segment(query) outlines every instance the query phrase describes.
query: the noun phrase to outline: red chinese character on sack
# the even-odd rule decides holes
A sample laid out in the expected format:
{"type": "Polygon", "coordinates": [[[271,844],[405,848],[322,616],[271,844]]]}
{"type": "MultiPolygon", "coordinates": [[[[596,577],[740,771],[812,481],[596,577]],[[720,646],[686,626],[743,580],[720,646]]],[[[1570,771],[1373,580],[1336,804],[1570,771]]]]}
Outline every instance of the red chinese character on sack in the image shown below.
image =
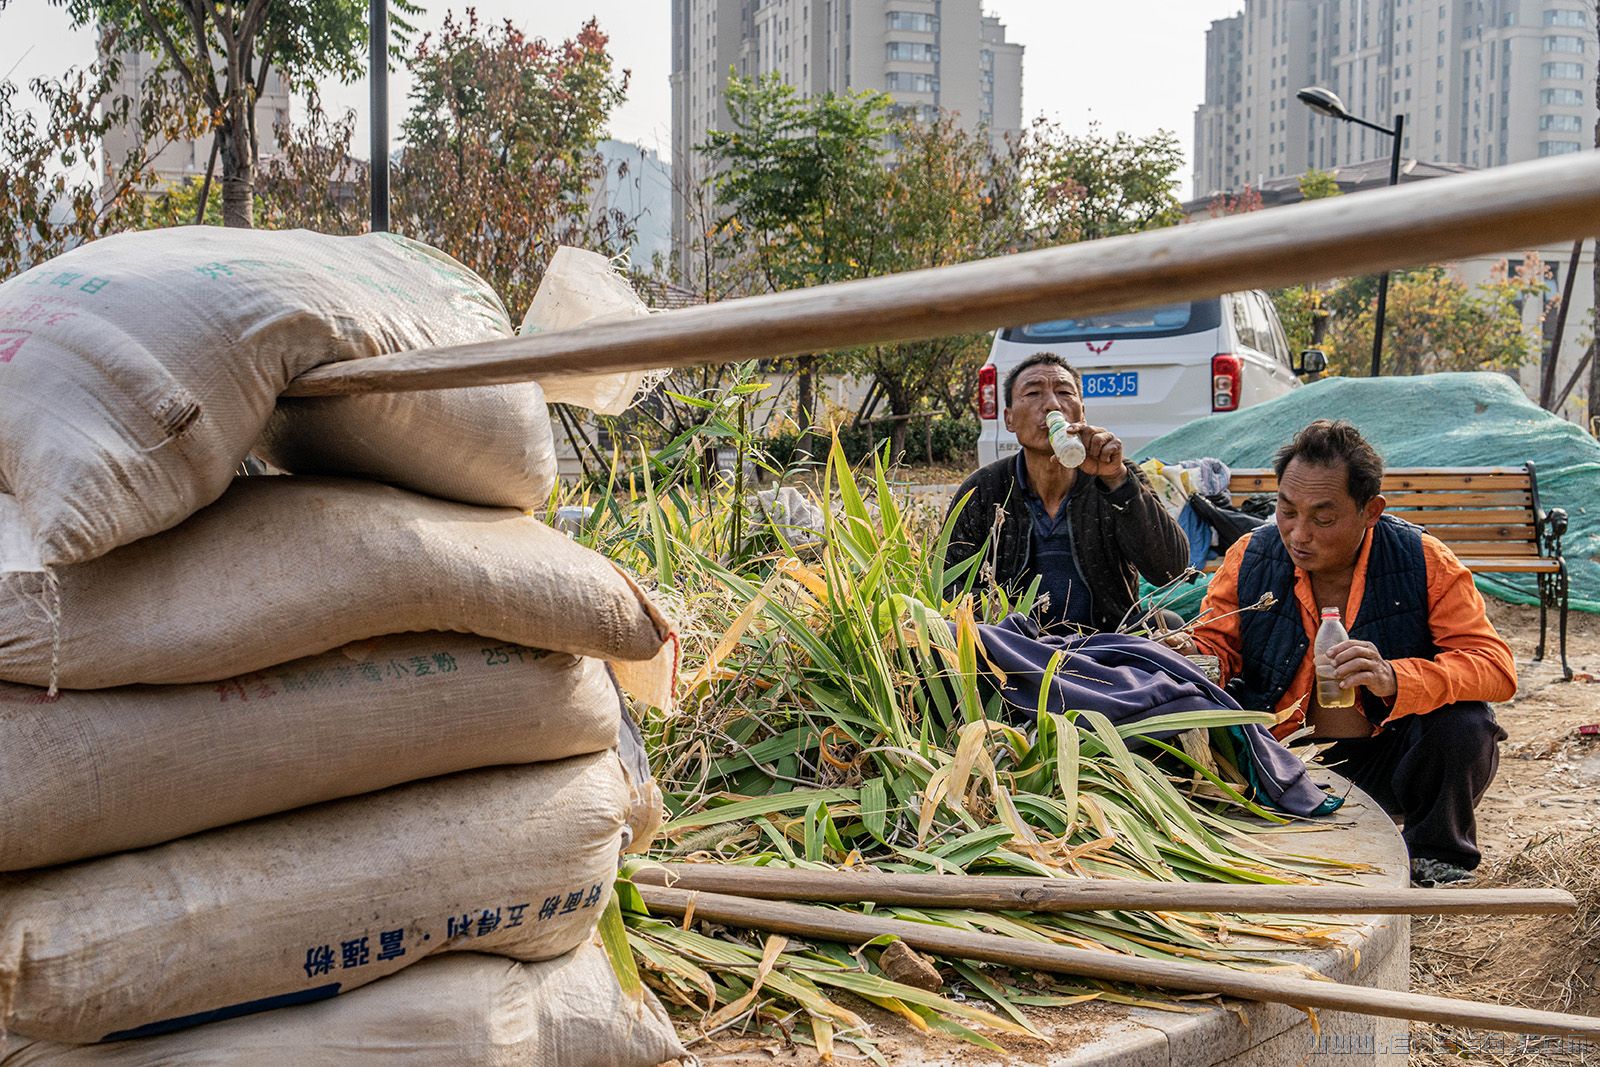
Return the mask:
{"type": "Polygon", "coordinates": [[[0,363],[10,363],[30,336],[32,331],[21,330],[0,330],[0,363]]]}

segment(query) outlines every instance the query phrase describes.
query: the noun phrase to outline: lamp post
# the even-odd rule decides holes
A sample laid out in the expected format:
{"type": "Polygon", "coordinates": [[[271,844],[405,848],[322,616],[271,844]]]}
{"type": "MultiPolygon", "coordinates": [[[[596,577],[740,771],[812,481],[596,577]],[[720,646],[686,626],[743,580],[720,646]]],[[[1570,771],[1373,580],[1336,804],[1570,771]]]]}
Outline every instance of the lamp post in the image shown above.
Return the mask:
{"type": "MultiPolygon", "coordinates": [[[[1403,139],[1404,114],[1396,114],[1392,129],[1350,114],[1339,96],[1329,89],[1318,87],[1308,87],[1297,92],[1297,98],[1312,110],[1329,117],[1353,123],[1392,137],[1391,161],[1388,185],[1398,185],[1403,139]]],[[[1389,274],[1386,270],[1380,277],[1376,306],[1371,376],[1376,377],[1380,375],[1384,326],[1388,292],[1389,274]]]]}
{"type": "Polygon", "coordinates": [[[370,100],[370,197],[371,231],[382,232],[389,230],[389,175],[387,65],[388,31],[387,0],[369,0],[369,78],[370,100]]]}

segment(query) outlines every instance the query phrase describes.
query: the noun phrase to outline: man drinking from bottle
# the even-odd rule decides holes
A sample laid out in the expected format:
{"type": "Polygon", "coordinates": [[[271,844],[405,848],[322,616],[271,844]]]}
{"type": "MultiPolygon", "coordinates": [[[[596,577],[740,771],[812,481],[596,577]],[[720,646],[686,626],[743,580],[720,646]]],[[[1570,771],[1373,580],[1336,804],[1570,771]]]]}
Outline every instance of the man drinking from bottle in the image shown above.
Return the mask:
{"type": "Polygon", "coordinates": [[[967,478],[956,493],[950,509],[960,508],[946,555],[947,569],[981,552],[984,558],[983,577],[1015,595],[1038,579],[1044,605],[1037,620],[1046,629],[1066,627],[1114,631],[1135,603],[1140,575],[1159,586],[1182,574],[1188,562],[1188,542],[1181,528],[1167,512],[1136,465],[1124,458],[1122,443],[1113,432],[1087,423],[1079,373],[1055,352],[1039,352],[1022,361],[1004,381],[1004,425],[1018,438],[1019,452],[985,466],[967,478]],[[1050,415],[1059,414],[1066,424],[1059,432],[1075,435],[1082,448],[1071,451],[1072,468],[1064,465],[1051,445],[1050,415]]]}

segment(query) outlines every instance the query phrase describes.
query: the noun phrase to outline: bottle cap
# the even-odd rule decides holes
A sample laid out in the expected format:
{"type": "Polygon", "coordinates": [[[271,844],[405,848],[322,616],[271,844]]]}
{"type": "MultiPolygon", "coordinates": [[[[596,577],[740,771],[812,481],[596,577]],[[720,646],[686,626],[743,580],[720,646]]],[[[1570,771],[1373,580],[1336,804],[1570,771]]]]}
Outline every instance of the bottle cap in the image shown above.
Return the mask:
{"type": "Polygon", "coordinates": [[[1326,607],[1321,609],[1321,617],[1325,619],[1328,618],[1338,619],[1342,616],[1340,609],[1336,607],[1326,607]]]}

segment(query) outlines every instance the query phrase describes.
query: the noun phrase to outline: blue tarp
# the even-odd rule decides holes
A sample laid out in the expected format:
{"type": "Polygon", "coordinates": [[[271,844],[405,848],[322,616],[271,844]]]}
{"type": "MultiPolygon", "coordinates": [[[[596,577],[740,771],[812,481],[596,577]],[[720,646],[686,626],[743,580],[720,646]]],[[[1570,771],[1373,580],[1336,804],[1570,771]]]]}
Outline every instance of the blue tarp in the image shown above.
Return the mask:
{"type": "MultiPolygon", "coordinates": [[[[1600,614],[1600,441],[1528,400],[1516,383],[1502,373],[1474,372],[1371,379],[1331,378],[1299,388],[1272,401],[1237,412],[1200,419],[1151,443],[1138,456],[1170,462],[1213,456],[1236,468],[1270,467],[1275,452],[1306,424],[1318,418],[1340,418],[1354,423],[1392,467],[1432,467],[1519,466],[1533,460],[1543,508],[1565,507],[1571,523],[1563,545],[1571,576],[1571,607],[1600,614]]],[[[1537,604],[1534,575],[1478,575],[1478,586],[1487,594],[1514,603],[1537,604]]],[[[1198,609],[1199,593],[1187,592],[1173,608],[1188,616],[1198,609]]]]}

